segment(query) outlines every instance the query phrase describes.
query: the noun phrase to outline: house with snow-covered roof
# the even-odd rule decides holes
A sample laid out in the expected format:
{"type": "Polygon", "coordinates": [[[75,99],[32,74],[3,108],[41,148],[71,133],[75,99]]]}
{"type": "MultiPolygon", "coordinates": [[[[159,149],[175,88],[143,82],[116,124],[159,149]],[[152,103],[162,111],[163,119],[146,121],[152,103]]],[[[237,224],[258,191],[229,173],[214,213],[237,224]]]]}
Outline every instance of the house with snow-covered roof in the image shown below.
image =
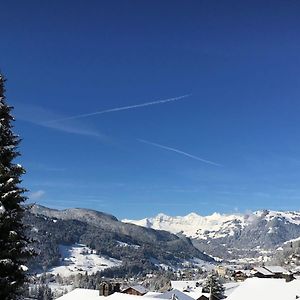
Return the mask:
{"type": "Polygon", "coordinates": [[[286,280],[287,281],[291,281],[295,279],[295,278],[292,273],[280,266],[266,266],[262,267],[257,267],[252,270],[253,275],[254,277],[265,278],[281,278],[286,280]]]}
{"type": "Polygon", "coordinates": [[[191,280],[174,280],[176,281],[171,281],[171,286],[174,290],[175,289],[182,291],[189,291],[198,287],[200,287],[203,280],[197,280],[199,281],[191,280]]]}
{"type": "Polygon", "coordinates": [[[171,281],[171,285],[173,289],[174,290],[178,290],[182,292],[195,300],[208,300],[209,298],[209,294],[205,293],[203,293],[201,284],[203,280],[193,281],[186,281],[182,280],[184,281],[171,281]]]}
{"type": "Polygon", "coordinates": [[[123,295],[124,294],[127,294],[141,296],[145,295],[148,291],[146,288],[141,285],[133,285],[135,286],[130,286],[122,290],[123,295]]]}
{"type": "Polygon", "coordinates": [[[185,300],[196,300],[190,296],[186,293],[180,291],[176,289],[174,289],[169,291],[159,294],[161,295],[154,296],[154,298],[159,299],[168,299],[185,300]]]}
{"type": "Polygon", "coordinates": [[[272,272],[263,267],[255,267],[252,271],[252,273],[254,277],[263,278],[271,278],[275,275],[272,272]]]}

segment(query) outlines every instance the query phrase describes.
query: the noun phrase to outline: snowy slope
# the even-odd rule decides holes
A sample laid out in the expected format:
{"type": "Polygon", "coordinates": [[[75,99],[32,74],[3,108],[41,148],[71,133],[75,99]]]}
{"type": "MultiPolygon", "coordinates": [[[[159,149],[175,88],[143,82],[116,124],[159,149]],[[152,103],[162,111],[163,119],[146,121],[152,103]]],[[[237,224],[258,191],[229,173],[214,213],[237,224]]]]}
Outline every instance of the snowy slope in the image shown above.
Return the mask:
{"type": "Polygon", "coordinates": [[[80,273],[84,274],[86,271],[89,275],[105,269],[121,265],[121,261],[115,259],[102,257],[98,255],[91,249],[81,244],[75,244],[70,246],[64,245],[59,245],[59,249],[62,257],[61,265],[53,268],[47,272],[54,274],[58,274],[62,276],[67,276],[76,274],[80,273]]]}
{"type": "Polygon", "coordinates": [[[195,213],[191,213],[185,216],[177,216],[173,217],[160,213],[155,217],[151,218],[147,218],[140,220],[128,220],[126,219],[122,222],[130,223],[149,228],[164,230],[177,234],[178,233],[182,233],[189,237],[202,239],[223,237],[227,235],[233,235],[236,227],[244,227],[246,221],[244,215],[227,215],[223,214],[215,213],[209,216],[201,216],[195,213]]]}
{"type": "Polygon", "coordinates": [[[300,226],[300,212],[292,212],[270,211],[264,211],[259,211],[249,214],[224,214],[214,213],[208,216],[202,216],[195,213],[191,213],[185,216],[170,216],[160,213],[156,217],[139,220],[130,220],[126,219],[122,222],[130,223],[149,228],[164,230],[177,234],[177,233],[181,233],[189,237],[203,240],[220,238],[234,236],[235,232],[239,232],[248,226],[253,224],[259,220],[264,220],[268,227],[268,233],[276,233],[277,227],[273,225],[274,221],[281,221],[287,225],[293,225],[300,226]]]}
{"type": "MultiPolygon", "coordinates": [[[[265,216],[266,221],[270,221],[274,219],[274,218],[278,218],[284,220],[289,223],[291,224],[300,225],[300,212],[290,211],[285,212],[279,211],[274,211],[270,210],[265,216]]],[[[260,211],[253,213],[258,216],[262,216],[264,213],[263,211],[260,211]]]]}

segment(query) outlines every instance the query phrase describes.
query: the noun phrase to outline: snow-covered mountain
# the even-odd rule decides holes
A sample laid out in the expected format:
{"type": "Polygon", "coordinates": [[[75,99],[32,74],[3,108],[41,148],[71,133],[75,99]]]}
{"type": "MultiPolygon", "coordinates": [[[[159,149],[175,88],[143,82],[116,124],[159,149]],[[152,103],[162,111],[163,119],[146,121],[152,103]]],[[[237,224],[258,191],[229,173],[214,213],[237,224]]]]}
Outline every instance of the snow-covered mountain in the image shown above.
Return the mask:
{"type": "Polygon", "coordinates": [[[118,275],[133,272],[151,271],[159,267],[182,268],[187,263],[197,265],[215,261],[194,246],[190,239],[184,236],[180,237],[165,231],[160,231],[122,222],[112,215],[88,209],[80,209],[76,208],[63,210],[52,209],[34,204],[25,214],[24,221],[28,229],[28,237],[37,242],[33,244],[38,255],[30,262],[30,269],[35,271],[48,270],[53,273],[59,273],[66,274],[80,272],[93,273],[96,269],[107,273],[109,268],[117,269],[118,275]]]}
{"type": "Polygon", "coordinates": [[[175,234],[181,233],[189,237],[198,239],[219,238],[229,236],[233,236],[235,233],[256,222],[263,219],[269,224],[269,233],[276,231],[276,227],[272,227],[269,223],[273,220],[277,219],[289,224],[300,225],[300,212],[292,212],[270,211],[264,210],[266,211],[259,211],[249,214],[225,214],[213,213],[212,215],[204,216],[199,215],[193,212],[185,216],[171,216],[161,213],[154,217],[137,220],[132,220],[124,219],[123,222],[130,223],[149,228],[160,230],[165,230],[175,234]]]}
{"type": "Polygon", "coordinates": [[[246,214],[221,214],[217,213],[207,216],[201,216],[195,213],[192,213],[185,216],[177,216],[173,217],[162,214],[158,214],[156,217],[139,220],[123,220],[123,222],[135,224],[149,228],[164,230],[177,234],[182,234],[193,239],[193,244],[203,251],[211,255],[223,258],[232,259],[250,257],[258,257],[264,255],[271,255],[277,247],[281,247],[286,242],[300,237],[300,212],[292,211],[283,212],[279,211],[264,210],[246,214]]]}
{"type": "Polygon", "coordinates": [[[122,222],[130,223],[149,228],[160,230],[165,230],[175,234],[181,233],[189,237],[194,238],[202,239],[223,237],[229,235],[233,235],[236,228],[241,228],[245,226],[247,219],[244,215],[232,214],[234,215],[229,215],[214,213],[208,216],[201,216],[195,213],[191,213],[185,216],[169,216],[165,214],[161,213],[155,217],[151,218],[147,218],[140,220],[128,220],[126,219],[122,222]]]}

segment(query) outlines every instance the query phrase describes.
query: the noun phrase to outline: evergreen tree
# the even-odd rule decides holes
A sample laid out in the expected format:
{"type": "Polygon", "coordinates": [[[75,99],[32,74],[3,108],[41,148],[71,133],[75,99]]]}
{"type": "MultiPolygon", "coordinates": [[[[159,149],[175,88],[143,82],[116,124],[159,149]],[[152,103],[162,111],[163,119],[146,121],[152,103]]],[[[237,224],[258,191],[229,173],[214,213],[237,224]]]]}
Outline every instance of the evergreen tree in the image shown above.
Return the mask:
{"type": "Polygon", "coordinates": [[[53,300],[53,294],[51,290],[48,285],[40,285],[38,288],[37,296],[37,300],[53,300]]]}
{"type": "Polygon", "coordinates": [[[5,90],[4,85],[5,79],[0,74],[0,299],[4,300],[21,299],[21,288],[25,280],[26,267],[24,265],[29,257],[31,256],[31,252],[28,247],[28,241],[25,235],[22,220],[24,209],[22,204],[26,199],[24,193],[26,190],[19,186],[21,182],[21,176],[26,171],[18,164],[14,164],[14,159],[19,156],[18,145],[20,141],[19,137],[12,132],[12,123],[14,119],[11,114],[12,107],[7,105],[5,99],[5,90]]]}
{"type": "Polygon", "coordinates": [[[225,289],[223,285],[220,281],[220,280],[216,274],[211,274],[209,275],[208,275],[202,286],[203,288],[203,292],[208,293],[210,293],[210,300],[214,300],[223,299],[225,298],[225,293],[224,295],[225,289]]]}

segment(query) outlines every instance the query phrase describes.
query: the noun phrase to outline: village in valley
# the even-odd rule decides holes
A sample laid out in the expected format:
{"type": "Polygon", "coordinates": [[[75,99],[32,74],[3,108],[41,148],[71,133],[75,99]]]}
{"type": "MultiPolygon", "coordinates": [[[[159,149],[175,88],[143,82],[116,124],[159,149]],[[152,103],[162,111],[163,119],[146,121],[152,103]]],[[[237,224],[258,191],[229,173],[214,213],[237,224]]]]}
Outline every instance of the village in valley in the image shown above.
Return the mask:
{"type": "Polygon", "coordinates": [[[218,265],[209,274],[204,271],[200,277],[198,270],[187,270],[175,273],[179,280],[164,280],[164,286],[160,287],[159,291],[149,286],[149,279],[156,275],[150,274],[142,280],[133,279],[125,282],[114,279],[101,282],[97,290],[80,288],[77,288],[56,299],[60,300],[99,300],[103,299],[146,300],[162,299],[181,300],[218,300],[222,299],[233,300],[271,299],[274,300],[294,300],[300,298],[300,267],[291,271],[280,266],[267,265],[259,267],[251,267],[248,269],[241,269],[242,266],[234,265],[218,265]]]}

